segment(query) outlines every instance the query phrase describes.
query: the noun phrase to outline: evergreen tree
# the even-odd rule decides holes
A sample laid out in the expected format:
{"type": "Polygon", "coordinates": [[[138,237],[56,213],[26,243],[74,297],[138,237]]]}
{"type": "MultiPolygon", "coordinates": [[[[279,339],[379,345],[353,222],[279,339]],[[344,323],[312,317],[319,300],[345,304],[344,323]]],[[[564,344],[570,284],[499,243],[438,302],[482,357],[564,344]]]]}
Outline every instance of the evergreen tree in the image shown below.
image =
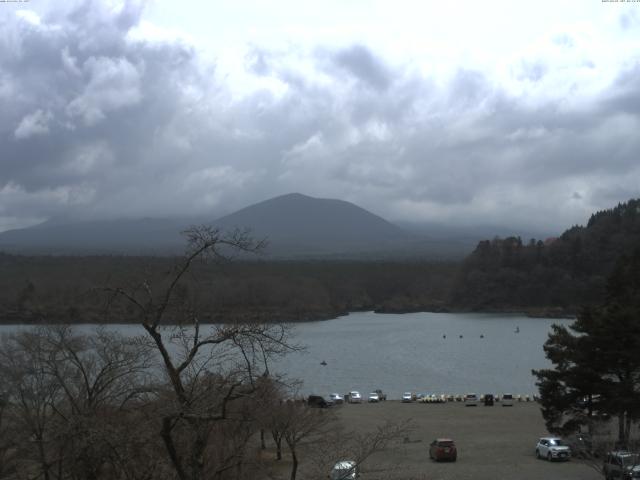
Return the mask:
{"type": "Polygon", "coordinates": [[[607,298],[602,306],[584,308],[574,323],[567,327],[555,325],[544,347],[547,358],[552,362],[555,368],[535,371],[541,395],[542,411],[548,429],[553,432],[564,433],[575,430],[582,425],[592,426],[596,413],[616,416],[618,420],[618,442],[625,445],[628,441],[631,423],[640,418],[640,248],[630,257],[622,257],[608,281],[607,298]]]}

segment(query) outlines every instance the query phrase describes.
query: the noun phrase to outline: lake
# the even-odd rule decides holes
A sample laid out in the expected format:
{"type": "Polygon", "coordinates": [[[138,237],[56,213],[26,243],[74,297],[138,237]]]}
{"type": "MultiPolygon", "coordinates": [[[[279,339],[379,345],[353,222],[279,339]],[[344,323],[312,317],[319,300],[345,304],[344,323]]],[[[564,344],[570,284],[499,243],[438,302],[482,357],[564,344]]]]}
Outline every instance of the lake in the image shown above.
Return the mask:
{"type": "Polygon", "coordinates": [[[331,392],[345,393],[354,389],[366,394],[378,388],[388,393],[390,398],[400,398],[404,391],[424,393],[494,393],[532,394],[537,392],[531,370],[549,366],[542,348],[553,323],[569,325],[571,320],[533,318],[509,314],[455,314],[433,313],[382,314],[361,312],[332,320],[295,325],[296,337],[308,347],[305,353],[290,355],[275,365],[274,371],[286,372],[290,376],[304,379],[303,393],[327,394],[331,392]]]}
{"type": "MultiPolygon", "coordinates": [[[[456,314],[434,313],[378,314],[371,312],[358,312],[332,320],[294,324],[295,341],[307,347],[304,352],[292,354],[276,362],[271,368],[272,372],[285,373],[288,377],[303,379],[302,394],[315,393],[326,395],[332,392],[345,393],[351,390],[358,390],[365,395],[378,387],[392,398],[399,398],[404,391],[455,394],[469,392],[531,394],[537,392],[531,370],[549,366],[542,348],[553,323],[568,325],[572,320],[544,319],[508,314],[456,314]]],[[[142,329],[135,325],[112,325],[127,336],[142,333],[142,329]]],[[[25,326],[7,325],[0,327],[0,333],[15,331],[25,326]]],[[[85,325],[78,329],[89,331],[94,327],[85,325]]]]}

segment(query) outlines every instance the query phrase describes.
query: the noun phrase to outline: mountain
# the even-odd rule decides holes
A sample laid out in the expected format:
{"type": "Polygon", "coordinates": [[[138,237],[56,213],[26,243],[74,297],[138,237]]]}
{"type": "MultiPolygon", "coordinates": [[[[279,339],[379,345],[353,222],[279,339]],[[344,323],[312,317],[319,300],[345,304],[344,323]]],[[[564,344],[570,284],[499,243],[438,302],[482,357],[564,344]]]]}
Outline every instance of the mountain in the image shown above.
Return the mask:
{"type": "Polygon", "coordinates": [[[149,218],[81,221],[63,220],[48,221],[28,228],[0,232],[0,251],[27,254],[100,254],[173,255],[183,253],[185,244],[180,232],[192,225],[211,224],[226,230],[237,228],[249,228],[256,239],[267,238],[268,244],[264,252],[266,258],[369,259],[397,259],[418,258],[434,260],[461,260],[472,251],[479,240],[485,237],[510,232],[506,228],[453,226],[433,223],[426,224],[412,223],[394,224],[352,203],[343,200],[315,198],[297,193],[291,193],[254,204],[215,220],[210,217],[149,218]]]}
{"type": "Polygon", "coordinates": [[[411,236],[395,225],[372,213],[352,203],[334,199],[319,199],[296,193],[292,193],[267,200],[250,206],[215,221],[215,225],[225,230],[249,227],[256,238],[268,238],[267,252],[274,255],[314,255],[385,251],[409,240],[411,236]]]}
{"type": "Polygon", "coordinates": [[[189,226],[195,224],[209,223],[226,230],[237,228],[249,228],[255,238],[267,238],[266,255],[274,257],[356,256],[367,255],[394,255],[410,242],[416,242],[415,238],[395,225],[364,209],[346,201],[331,199],[320,199],[294,193],[270,199],[247,207],[214,221],[202,218],[185,218],[163,219],[153,218],[71,222],[48,222],[32,227],[0,233],[0,250],[23,253],[70,254],[112,253],[143,254],[175,254],[183,251],[184,241],[179,233],[189,226]]]}

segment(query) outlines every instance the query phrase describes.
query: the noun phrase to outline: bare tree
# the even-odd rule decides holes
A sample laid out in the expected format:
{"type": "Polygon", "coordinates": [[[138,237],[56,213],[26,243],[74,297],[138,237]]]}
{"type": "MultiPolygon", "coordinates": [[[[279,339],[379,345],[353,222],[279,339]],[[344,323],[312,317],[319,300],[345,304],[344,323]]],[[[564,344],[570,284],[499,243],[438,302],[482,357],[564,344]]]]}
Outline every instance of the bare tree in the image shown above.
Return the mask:
{"type": "Polygon", "coordinates": [[[13,459],[11,454],[13,445],[12,436],[9,425],[7,412],[9,392],[6,386],[2,381],[1,383],[2,378],[0,375],[0,478],[4,478],[8,473],[10,471],[13,459]]]}
{"type": "Polygon", "coordinates": [[[294,402],[289,402],[284,405],[283,417],[284,423],[283,436],[291,454],[292,466],[290,476],[290,480],[295,480],[297,474],[299,462],[298,449],[301,442],[320,436],[324,433],[324,428],[329,422],[327,416],[330,414],[320,409],[312,408],[306,405],[294,402]]]}
{"type": "Polygon", "coordinates": [[[288,330],[282,325],[265,324],[249,319],[222,325],[202,326],[196,300],[190,292],[188,283],[198,280],[192,273],[197,262],[204,260],[224,261],[234,254],[240,252],[250,253],[258,251],[262,246],[262,242],[254,242],[246,231],[236,231],[227,235],[214,228],[203,226],[185,231],[189,247],[186,255],[161,285],[153,285],[147,280],[128,288],[114,287],[106,289],[111,293],[111,301],[119,300],[133,306],[136,318],[148,335],[161,359],[162,368],[170,387],[165,391],[166,407],[162,410],[160,434],[177,477],[183,480],[199,480],[207,472],[218,472],[227,465],[210,465],[221,460],[219,456],[206,454],[224,428],[218,424],[243,417],[232,405],[252,396],[257,392],[256,378],[267,370],[270,357],[283,354],[294,348],[288,343],[288,330]]]}
{"type": "Polygon", "coordinates": [[[49,480],[53,477],[51,470],[56,461],[53,447],[56,434],[54,426],[55,407],[59,397],[60,388],[53,378],[44,372],[39,363],[42,340],[39,336],[24,333],[3,338],[0,350],[0,381],[5,389],[3,414],[5,423],[8,416],[13,424],[13,431],[22,433],[13,437],[12,446],[17,452],[14,468],[18,471],[24,468],[33,470],[34,464],[44,480],[49,480]]]}
{"type": "MultiPolygon", "coordinates": [[[[135,410],[135,404],[149,389],[144,380],[148,364],[148,355],[134,340],[100,329],[91,335],[79,335],[66,325],[29,330],[4,338],[0,348],[0,380],[5,390],[6,420],[14,432],[12,449],[18,453],[14,462],[16,472],[38,472],[38,476],[46,480],[68,478],[98,479],[106,470],[111,478],[145,478],[133,473],[137,468],[135,462],[125,461],[124,450],[133,450],[131,440],[142,435],[142,429],[131,431],[129,422],[135,410]]],[[[157,458],[145,465],[137,458],[142,471],[149,472],[149,466],[159,463],[157,458]]]]}
{"type": "Polygon", "coordinates": [[[88,479],[98,479],[103,469],[122,463],[114,456],[118,451],[116,446],[125,444],[130,435],[123,435],[126,431],[121,421],[129,415],[128,410],[132,403],[145,399],[151,391],[148,372],[152,360],[149,350],[135,340],[100,327],[89,335],[77,335],[69,326],[55,326],[44,330],[39,362],[44,373],[50,376],[60,388],[60,399],[56,406],[59,436],[64,436],[64,450],[69,470],[75,470],[79,476],[88,479]]]}
{"type": "Polygon", "coordinates": [[[309,454],[310,462],[312,466],[311,478],[325,479],[332,466],[339,460],[348,460],[354,463],[356,469],[360,470],[362,465],[368,461],[371,456],[384,450],[394,443],[404,439],[412,431],[411,420],[407,420],[399,423],[387,422],[378,426],[374,430],[359,433],[346,431],[339,425],[334,424],[327,428],[320,440],[314,444],[309,454]]]}

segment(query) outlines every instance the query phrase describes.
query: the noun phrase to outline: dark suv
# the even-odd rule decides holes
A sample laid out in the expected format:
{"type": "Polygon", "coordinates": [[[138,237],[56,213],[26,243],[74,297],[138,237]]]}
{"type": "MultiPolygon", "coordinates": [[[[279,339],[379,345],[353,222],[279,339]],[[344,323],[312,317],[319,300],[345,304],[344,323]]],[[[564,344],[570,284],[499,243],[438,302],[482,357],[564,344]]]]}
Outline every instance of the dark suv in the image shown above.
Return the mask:
{"type": "Polygon", "coordinates": [[[322,396],[316,395],[310,395],[307,400],[307,404],[309,407],[322,408],[326,408],[330,405],[322,396]]]}
{"type": "Polygon", "coordinates": [[[640,459],[638,454],[625,451],[611,451],[606,455],[603,466],[603,473],[607,480],[618,479],[626,480],[633,479],[640,479],[640,459]]]}

